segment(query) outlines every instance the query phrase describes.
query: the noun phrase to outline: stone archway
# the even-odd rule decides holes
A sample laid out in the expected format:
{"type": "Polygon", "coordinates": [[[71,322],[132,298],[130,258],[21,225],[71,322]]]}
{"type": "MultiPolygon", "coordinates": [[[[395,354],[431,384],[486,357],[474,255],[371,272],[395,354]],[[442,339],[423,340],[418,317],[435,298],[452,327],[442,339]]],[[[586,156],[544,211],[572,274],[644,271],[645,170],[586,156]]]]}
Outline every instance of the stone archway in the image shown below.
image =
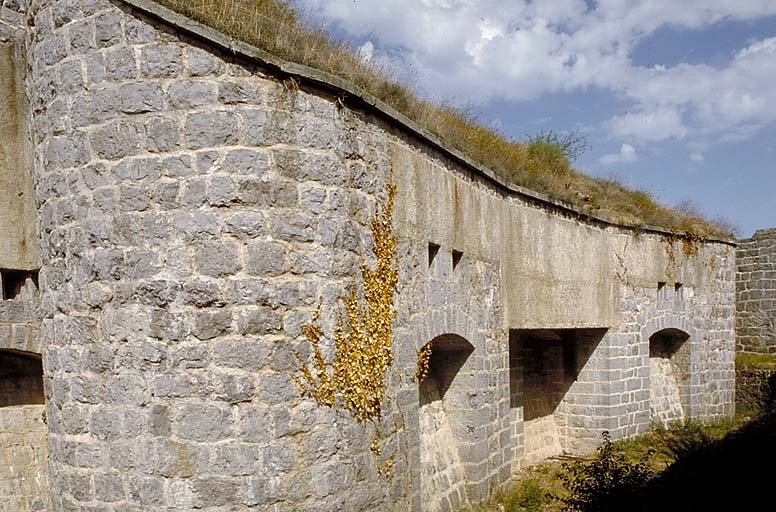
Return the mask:
{"type": "Polygon", "coordinates": [[[649,337],[649,395],[650,417],[651,421],[665,425],[675,421],[682,421],[690,416],[690,363],[691,355],[690,351],[689,334],[677,328],[666,328],[656,332],[649,337]]]}
{"type": "Polygon", "coordinates": [[[461,508],[469,503],[466,488],[466,461],[460,449],[470,446],[464,419],[470,408],[467,398],[467,390],[474,385],[470,357],[475,348],[464,338],[454,334],[445,334],[430,340],[431,350],[427,376],[419,384],[419,408],[422,509],[431,512],[461,508]]]}

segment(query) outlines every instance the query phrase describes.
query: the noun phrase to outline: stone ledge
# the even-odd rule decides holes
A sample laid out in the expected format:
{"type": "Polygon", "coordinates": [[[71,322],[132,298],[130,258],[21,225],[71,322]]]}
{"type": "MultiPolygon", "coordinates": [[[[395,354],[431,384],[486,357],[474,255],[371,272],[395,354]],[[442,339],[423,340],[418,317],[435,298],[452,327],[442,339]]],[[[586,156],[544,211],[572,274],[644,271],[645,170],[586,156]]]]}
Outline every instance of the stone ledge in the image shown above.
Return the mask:
{"type": "MultiPolygon", "coordinates": [[[[508,183],[488,168],[474,161],[463,153],[453,148],[390,106],[346,80],[317,69],[283,60],[261,49],[238,40],[171,10],[152,0],[117,0],[145,15],[163,22],[181,31],[205,41],[237,56],[259,63],[268,69],[303,81],[349,99],[369,109],[376,111],[383,117],[397,124],[403,129],[484,178],[493,184],[509,193],[548,207],[557,208],[584,221],[638,231],[673,236],[678,234],[664,228],[648,224],[637,225],[618,222],[607,215],[586,211],[571,204],[554,199],[542,193],[508,183]]],[[[734,238],[710,237],[706,241],[736,246],[737,242],[734,238]]]]}

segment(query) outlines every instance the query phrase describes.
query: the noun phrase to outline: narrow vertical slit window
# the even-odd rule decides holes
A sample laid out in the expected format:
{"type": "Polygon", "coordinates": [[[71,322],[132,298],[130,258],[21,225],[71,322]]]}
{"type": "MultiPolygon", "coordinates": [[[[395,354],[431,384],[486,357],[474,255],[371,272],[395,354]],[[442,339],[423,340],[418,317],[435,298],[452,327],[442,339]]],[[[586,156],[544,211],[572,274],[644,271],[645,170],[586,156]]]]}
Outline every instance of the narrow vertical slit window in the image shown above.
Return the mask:
{"type": "Polygon", "coordinates": [[[664,282],[658,282],[657,285],[657,291],[658,299],[666,299],[666,283],[664,282]]]}
{"type": "Polygon", "coordinates": [[[682,283],[675,283],[674,286],[675,295],[677,299],[682,300],[683,300],[684,296],[684,292],[683,285],[682,283]]]}
{"type": "Polygon", "coordinates": [[[454,250],[452,250],[452,268],[454,272],[455,272],[461,261],[462,260],[463,252],[454,250]]]}
{"type": "Polygon", "coordinates": [[[428,263],[429,267],[432,267],[435,260],[439,252],[440,248],[441,247],[437,244],[429,242],[428,247],[428,263]]]}

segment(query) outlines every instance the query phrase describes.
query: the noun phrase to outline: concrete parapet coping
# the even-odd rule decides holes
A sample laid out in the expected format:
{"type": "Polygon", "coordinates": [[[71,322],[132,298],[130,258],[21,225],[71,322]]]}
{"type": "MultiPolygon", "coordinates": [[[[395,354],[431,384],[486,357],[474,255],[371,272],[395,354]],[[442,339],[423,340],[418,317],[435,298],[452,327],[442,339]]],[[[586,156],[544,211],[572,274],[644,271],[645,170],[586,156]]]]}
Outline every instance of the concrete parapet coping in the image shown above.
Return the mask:
{"type": "MultiPolygon", "coordinates": [[[[348,81],[326,72],[307,66],[283,60],[259,48],[241,41],[169,9],[152,0],[117,0],[131,8],[240,57],[257,62],[269,69],[324,89],[338,95],[343,95],[399,125],[402,129],[483,177],[506,192],[546,206],[560,209],[586,221],[643,232],[650,232],[674,237],[682,235],[662,227],[647,224],[637,225],[619,222],[604,214],[590,212],[536,191],[507,182],[488,168],[476,162],[463,153],[453,148],[392,107],[348,81]]],[[[722,243],[733,246],[738,245],[734,238],[710,237],[705,241],[722,243]]]]}

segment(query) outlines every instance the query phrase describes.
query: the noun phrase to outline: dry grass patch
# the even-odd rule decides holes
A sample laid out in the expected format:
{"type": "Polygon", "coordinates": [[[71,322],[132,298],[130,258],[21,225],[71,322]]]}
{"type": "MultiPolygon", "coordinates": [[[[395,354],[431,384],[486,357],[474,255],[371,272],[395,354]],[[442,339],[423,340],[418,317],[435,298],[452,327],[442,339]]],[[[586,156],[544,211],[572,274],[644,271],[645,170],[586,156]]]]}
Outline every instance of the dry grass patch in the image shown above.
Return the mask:
{"type": "Polygon", "coordinates": [[[527,141],[512,140],[481,124],[469,113],[449,105],[439,105],[420,99],[410,87],[395,80],[382,70],[361,61],[348,43],[336,40],[320,28],[303,23],[295,11],[280,0],[157,0],[160,4],[235,38],[260,48],[283,59],[324,71],[349,81],[397,110],[445,142],[491,170],[507,181],[571,204],[591,213],[601,213],[617,222],[633,225],[656,225],[677,233],[691,233],[696,239],[711,236],[731,236],[731,230],[722,223],[704,219],[695,212],[676,211],[659,204],[649,194],[635,190],[615,181],[590,177],[573,169],[571,163],[576,155],[559,139],[550,134],[542,134],[527,141]]]}
{"type": "Polygon", "coordinates": [[[736,368],[741,369],[751,369],[772,370],[776,370],[776,356],[770,354],[748,353],[738,352],[740,353],[736,353],[735,364],[736,368]]]}

